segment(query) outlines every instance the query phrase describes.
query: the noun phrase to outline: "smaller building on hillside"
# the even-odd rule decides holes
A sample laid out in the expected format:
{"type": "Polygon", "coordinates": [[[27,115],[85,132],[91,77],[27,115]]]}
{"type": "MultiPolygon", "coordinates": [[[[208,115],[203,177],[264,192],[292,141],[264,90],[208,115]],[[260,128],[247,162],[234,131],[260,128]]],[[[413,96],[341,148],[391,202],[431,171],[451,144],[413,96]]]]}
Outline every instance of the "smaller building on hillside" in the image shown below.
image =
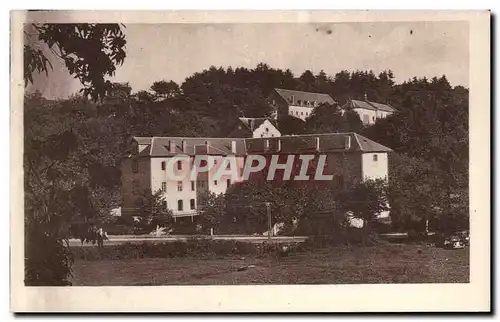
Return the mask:
{"type": "Polygon", "coordinates": [[[364,100],[355,100],[349,99],[346,104],[341,107],[343,111],[350,109],[354,110],[359,116],[361,120],[364,125],[371,125],[375,124],[378,119],[384,118],[394,113],[396,110],[392,107],[388,105],[374,102],[368,101],[366,93],[364,100]]]}
{"type": "Polygon", "coordinates": [[[273,110],[276,118],[285,115],[289,115],[304,120],[310,116],[314,109],[316,107],[322,104],[332,104],[336,103],[334,99],[327,94],[299,91],[276,88],[268,95],[267,100],[273,110]]]}
{"type": "Polygon", "coordinates": [[[239,122],[235,129],[227,137],[250,138],[259,138],[276,137],[280,137],[281,134],[273,120],[269,118],[252,118],[240,117],[239,122]]]}

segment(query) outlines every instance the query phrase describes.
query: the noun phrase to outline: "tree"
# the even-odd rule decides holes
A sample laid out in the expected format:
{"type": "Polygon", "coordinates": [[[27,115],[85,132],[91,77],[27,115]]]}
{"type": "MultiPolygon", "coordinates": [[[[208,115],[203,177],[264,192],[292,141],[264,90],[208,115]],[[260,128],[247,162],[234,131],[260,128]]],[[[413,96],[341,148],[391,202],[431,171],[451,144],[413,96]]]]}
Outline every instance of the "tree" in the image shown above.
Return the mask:
{"type": "Polygon", "coordinates": [[[339,108],[337,105],[327,104],[325,103],[315,108],[311,114],[309,118],[306,119],[306,129],[307,133],[329,133],[344,132],[346,128],[346,121],[339,108]]]}
{"type": "Polygon", "coordinates": [[[225,196],[224,194],[216,194],[211,192],[205,196],[198,201],[198,213],[200,222],[205,229],[215,228],[216,229],[220,226],[226,214],[226,205],[227,207],[225,196]]]}
{"type": "Polygon", "coordinates": [[[349,132],[361,133],[363,129],[363,124],[358,113],[352,110],[346,110],[343,116],[344,116],[346,124],[346,131],[349,132]]]}
{"type": "MultiPolygon", "coordinates": [[[[96,216],[89,187],[90,177],[86,169],[81,165],[82,155],[78,145],[78,135],[73,128],[81,117],[89,116],[89,112],[80,110],[72,110],[68,113],[62,113],[57,118],[51,113],[55,110],[64,111],[59,107],[54,108],[54,103],[45,100],[36,93],[25,97],[24,173],[25,185],[25,285],[65,285],[70,284],[72,258],[67,243],[70,219],[77,215],[85,221],[96,216]]],[[[70,74],[79,79],[83,85],[82,93],[96,100],[105,96],[112,84],[104,78],[114,74],[117,65],[122,64],[125,57],[125,38],[120,25],[114,24],[37,24],[24,31],[28,41],[24,46],[24,77],[25,85],[33,82],[33,72],[47,72],[53,66],[40,47],[46,45],[55,55],[63,60],[70,74]]],[[[77,100],[86,104],[84,100],[77,100]]]]}
{"type": "Polygon", "coordinates": [[[278,128],[282,135],[297,135],[306,133],[306,122],[300,119],[295,117],[288,114],[284,115],[283,115],[278,118],[277,123],[278,128]]]}
{"type": "Polygon", "coordinates": [[[160,81],[154,82],[151,88],[155,93],[156,97],[166,99],[175,97],[179,95],[180,93],[180,88],[178,84],[173,81],[167,81],[164,80],[160,81]]]}
{"type": "Polygon", "coordinates": [[[152,104],[154,101],[154,95],[153,95],[147,91],[143,90],[139,91],[134,95],[134,96],[138,103],[143,104],[152,104]]]}
{"type": "Polygon", "coordinates": [[[322,104],[314,109],[310,117],[306,119],[306,129],[307,133],[328,133],[351,132],[359,133],[363,129],[363,125],[357,113],[351,110],[343,111],[335,104],[322,104]]]}
{"type": "Polygon", "coordinates": [[[314,74],[309,70],[305,70],[299,78],[299,90],[306,91],[314,92],[317,91],[316,84],[316,80],[314,74]]]}
{"type": "Polygon", "coordinates": [[[385,211],[389,210],[388,206],[387,191],[387,184],[385,180],[379,179],[375,180],[368,180],[357,184],[347,191],[339,196],[339,209],[346,212],[348,211],[352,212],[355,217],[363,219],[365,222],[365,227],[367,223],[376,219],[377,215],[385,211]]]}
{"type": "Polygon", "coordinates": [[[32,74],[36,72],[48,74],[48,67],[52,68],[52,65],[45,55],[42,49],[38,48],[34,44],[45,43],[53,54],[63,60],[70,74],[79,79],[83,86],[82,92],[85,96],[90,95],[94,100],[104,95],[111,85],[110,81],[105,81],[105,77],[114,75],[117,65],[121,65],[126,57],[125,48],[126,40],[122,29],[123,25],[115,24],[50,24],[31,24],[31,30],[25,30],[24,34],[30,41],[24,45],[24,77],[26,85],[33,81],[32,74]]]}
{"type": "Polygon", "coordinates": [[[136,207],[138,208],[138,215],[139,219],[137,226],[140,230],[140,231],[148,233],[156,229],[168,227],[173,221],[172,211],[168,209],[166,201],[162,195],[162,191],[160,190],[153,194],[148,190],[144,190],[137,201],[136,207]]]}
{"type": "Polygon", "coordinates": [[[424,231],[426,227],[429,227],[429,223],[439,216],[438,210],[441,205],[441,201],[446,197],[444,191],[440,189],[441,183],[439,169],[430,162],[420,158],[410,157],[403,154],[392,154],[390,157],[389,175],[390,179],[388,189],[388,197],[391,208],[391,220],[394,229],[410,229],[424,231]]]}

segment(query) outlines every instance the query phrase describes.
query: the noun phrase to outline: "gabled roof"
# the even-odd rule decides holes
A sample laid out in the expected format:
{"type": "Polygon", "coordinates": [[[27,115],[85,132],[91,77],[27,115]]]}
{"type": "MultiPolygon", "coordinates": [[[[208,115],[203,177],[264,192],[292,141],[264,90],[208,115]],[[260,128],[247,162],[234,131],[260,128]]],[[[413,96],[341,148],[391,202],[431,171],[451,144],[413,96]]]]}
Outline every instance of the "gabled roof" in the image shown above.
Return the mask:
{"type": "Polygon", "coordinates": [[[354,133],[353,133],[358,143],[361,152],[392,152],[392,149],[380,144],[361,135],[354,133]]]}
{"type": "Polygon", "coordinates": [[[384,146],[356,133],[328,133],[324,134],[313,134],[301,135],[283,136],[275,138],[251,138],[246,140],[247,153],[263,153],[261,152],[275,153],[279,152],[284,153],[313,153],[317,152],[321,153],[334,152],[360,152],[364,153],[387,152],[392,152],[390,148],[384,146]],[[266,150],[267,141],[269,144],[266,150]]]}
{"type": "Polygon", "coordinates": [[[152,137],[136,137],[138,136],[132,138],[140,145],[147,145],[151,144],[152,137]]]}
{"type": "Polygon", "coordinates": [[[239,120],[252,132],[253,132],[261,125],[267,120],[268,121],[275,127],[276,127],[276,124],[274,124],[273,120],[272,120],[268,118],[250,118],[240,117],[239,120]]]}
{"type": "Polygon", "coordinates": [[[264,138],[201,138],[179,137],[151,137],[151,148],[143,151],[153,157],[164,157],[173,156],[179,154],[186,154],[192,156],[198,154],[225,155],[232,155],[232,146],[235,141],[236,151],[235,155],[242,156],[250,154],[273,153],[293,154],[300,153],[355,152],[367,153],[374,152],[392,152],[390,148],[384,146],[356,133],[328,133],[324,134],[318,134],[298,135],[264,138]],[[171,144],[173,144],[173,150],[171,150],[171,144]]]}
{"type": "Polygon", "coordinates": [[[375,107],[379,110],[389,112],[395,112],[395,110],[394,108],[390,106],[385,104],[377,103],[369,101],[369,104],[373,105],[375,107]]]}
{"type": "Polygon", "coordinates": [[[313,101],[319,104],[327,103],[330,104],[334,104],[335,100],[327,94],[300,91],[275,88],[274,91],[284,99],[287,103],[291,104],[292,100],[292,96],[294,96],[295,103],[299,100],[304,101],[313,101]]]}
{"type": "Polygon", "coordinates": [[[351,100],[351,107],[354,108],[360,108],[370,110],[376,110],[376,108],[372,105],[365,101],[355,100],[351,100]]]}
{"type": "Polygon", "coordinates": [[[353,108],[360,108],[370,110],[379,110],[389,112],[395,112],[396,110],[392,107],[388,105],[379,103],[377,103],[365,100],[366,101],[356,100],[351,100],[346,104],[348,104],[353,108]]]}
{"type": "Polygon", "coordinates": [[[236,145],[236,155],[245,155],[245,143],[243,138],[203,138],[181,137],[153,137],[150,153],[150,156],[173,156],[179,154],[185,154],[191,156],[198,154],[225,155],[233,154],[232,151],[232,142],[234,141],[236,145]]]}

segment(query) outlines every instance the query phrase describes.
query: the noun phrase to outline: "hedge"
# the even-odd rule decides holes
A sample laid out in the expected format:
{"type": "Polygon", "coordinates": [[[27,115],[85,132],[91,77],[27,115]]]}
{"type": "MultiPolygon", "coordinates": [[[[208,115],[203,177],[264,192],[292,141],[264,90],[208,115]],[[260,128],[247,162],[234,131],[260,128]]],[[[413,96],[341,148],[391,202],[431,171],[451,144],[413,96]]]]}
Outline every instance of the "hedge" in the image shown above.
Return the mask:
{"type": "Polygon", "coordinates": [[[285,244],[271,243],[255,243],[226,240],[215,240],[199,238],[193,238],[186,241],[180,241],[156,243],[151,242],[135,243],[127,243],[119,245],[115,245],[105,246],[101,249],[94,247],[74,247],[72,250],[76,259],[91,260],[116,260],[150,258],[169,258],[186,257],[207,258],[221,256],[242,256],[240,255],[261,257],[274,256],[285,256],[292,252],[301,250],[300,244],[294,243],[285,244]]]}

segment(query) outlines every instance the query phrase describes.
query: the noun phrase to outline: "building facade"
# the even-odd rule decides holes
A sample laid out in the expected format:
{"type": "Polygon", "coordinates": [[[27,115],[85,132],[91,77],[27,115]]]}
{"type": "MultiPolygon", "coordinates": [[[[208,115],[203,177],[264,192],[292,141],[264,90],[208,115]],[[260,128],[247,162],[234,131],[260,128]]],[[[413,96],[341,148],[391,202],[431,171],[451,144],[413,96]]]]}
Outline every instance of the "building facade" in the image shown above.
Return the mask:
{"type": "MultiPolygon", "coordinates": [[[[258,138],[199,138],[177,137],[134,137],[132,145],[132,151],[123,161],[121,166],[122,174],[122,214],[135,214],[138,196],[144,191],[152,193],[160,191],[166,202],[165,206],[172,210],[174,218],[196,216],[200,201],[209,192],[220,194],[236,183],[246,180],[254,180],[255,176],[244,177],[246,161],[256,156],[261,156],[267,160],[265,169],[255,175],[267,176],[271,159],[276,158],[278,164],[286,164],[290,157],[293,161],[292,169],[300,169],[299,155],[310,155],[311,164],[317,164],[321,157],[326,158],[322,174],[344,187],[369,179],[388,179],[388,154],[392,150],[386,147],[355,133],[332,133],[307,135],[258,138]],[[212,164],[211,171],[201,172],[193,171],[199,167],[206,167],[212,164]],[[203,156],[203,163],[197,162],[195,156],[203,156]],[[168,174],[173,171],[175,178],[168,174]],[[177,160],[182,155],[182,161],[177,160]]],[[[285,170],[279,169],[273,179],[279,180],[286,176],[285,170]]]]}
{"type": "Polygon", "coordinates": [[[273,120],[269,118],[253,118],[239,117],[239,123],[233,131],[229,135],[229,137],[255,138],[276,137],[280,137],[281,134],[273,120]]]}
{"type": "Polygon", "coordinates": [[[316,93],[276,88],[268,95],[267,100],[274,112],[275,118],[285,115],[290,115],[305,121],[313,112],[314,108],[322,104],[334,104],[335,102],[328,94],[316,93]]]}
{"type": "Polygon", "coordinates": [[[342,106],[342,110],[345,111],[351,109],[356,112],[359,116],[361,120],[364,125],[371,125],[375,124],[378,119],[383,119],[397,111],[392,107],[388,105],[369,101],[368,102],[367,97],[365,94],[365,98],[363,101],[359,100],[348,100],[348,102],[342,106]]]}

